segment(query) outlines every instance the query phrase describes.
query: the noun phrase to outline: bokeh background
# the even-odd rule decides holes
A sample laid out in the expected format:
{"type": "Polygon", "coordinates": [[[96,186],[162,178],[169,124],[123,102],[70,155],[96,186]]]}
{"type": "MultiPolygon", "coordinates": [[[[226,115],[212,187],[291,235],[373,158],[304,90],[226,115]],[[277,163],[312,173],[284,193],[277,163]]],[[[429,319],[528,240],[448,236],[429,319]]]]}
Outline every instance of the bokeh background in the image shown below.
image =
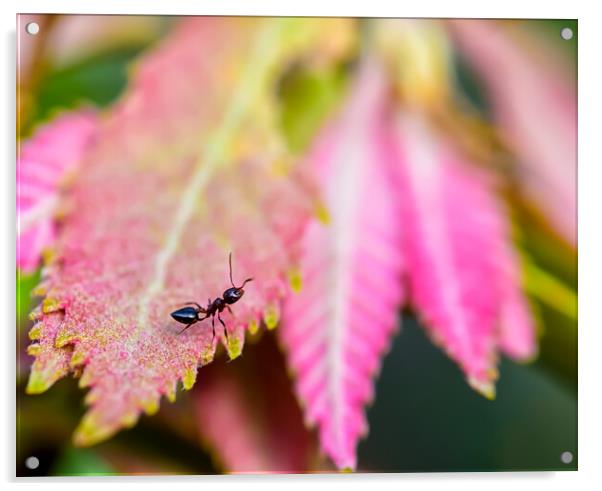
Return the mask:
{"type": "MultiPolygon", "coordinates": [[[[577,468],[577,252],[554,233],[520,200],[513,203],[513,217],[523,249],[530,259],[526,271],[526,289],[539,320],[540,334],[539,357],[532,363],[523,365],[502,359],[496,401],[488,401],[469,388],[454,363],[429,341],[411,311],[400,313],[401,330],[385,360],[377,384],[375,402],[368,410],[370,433],[359,445],[358,470],[394,472],[415,471],[565,470],[577,468]],[[562,463],[560,455],[568,450],[574,457],[571,463],[562,463]]],[[[74,448],[70,437],[85,408],[75,379],[63,379],[43,395],[27,396],[24,391],[31,359],[25,352],[30,324],[27,315],[38,300],[30,295],[39,278],[39,272],[29,276],[17,275],[17,403],[17,476],[161,473],[199,474],[224,472],[218,457],[206,442],[195,420],[191,394],[182,393],[175,404],[163,404],[155,417],[143,416],[138,425],[93,448],[74,448]],[[36,456],[41,464],[35,471],[24,466],[28,456],[36,456]]],[[[63,110],[89,104],[104,108],[119,97],[127,82],[128,69],[139,54],[155,44],[178,19],[169,17],[99,16],[31,16],[42,26],[32,49],[19,54],[19,99],[18,138],[27,138],[37,125],[63,110]]],[[[339,97],[352,65],[321,72],[292,68],[281,81],[282,125],[292,146],[302,147],[339,97]]],[[[508,20],[558,52],[558,63],[575,78],[578,23],[568,20],[508,20]],[[562,39],[559,31],[567,26],[575,33],[571,41],[562,39]]],[[[236,370],[256,371],[252,380],[261,395],[262,373],[257,360],[269,360],[270,369],[285,374],[284,361],[272,333],[265,333],[250,342],[236,370]]],[[[489,95],[460,52],[453,55],[457,89],[484,121],[494,124],[489,95]]],[[[289,382],[284,380],[283,404],[296,405],[289,382]]],[[[328,462],[317,454],[315,470],[331,470],[328,462]]],[[[205,377],[210,379],[215,368],[208,366],[205,377]]],[[[223,356],[213,364],[225,364],[223,356]]],[[[203,390],[200,382],[194,390],[203,390]]]]}

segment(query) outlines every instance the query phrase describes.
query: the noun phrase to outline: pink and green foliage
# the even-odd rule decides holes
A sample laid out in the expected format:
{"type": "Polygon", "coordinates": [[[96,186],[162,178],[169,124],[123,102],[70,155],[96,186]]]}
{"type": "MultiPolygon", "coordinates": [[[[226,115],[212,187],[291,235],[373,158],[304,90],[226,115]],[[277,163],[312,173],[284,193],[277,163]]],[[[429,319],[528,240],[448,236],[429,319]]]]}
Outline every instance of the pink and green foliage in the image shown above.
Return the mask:
{"type": "Polygon", "coordinates": [[[577,141],[576,136],[577,106],[575,80],[571,78],[570,71],[559,69],[558,58],[562,53],[543,45],[532,35],[492,21],[472,22],[464,20],[451,23],[459,46],[486,85],[496,116],[499,120],[502,132],[519,159],[521,165],[517,167],[518,180],[528,199],[534,203],[560,235],[574,247],[577,239],[576,224],[576,177],[577,141]],[[532,121],[535,114],[538,121],[532,121]]]}
{"type": "MultiPolygon", "coordinates": [[[[19,177],[22,188],[39,192],[18,195],[21,221],[46,198],[64,210],[56,238],[52,217],[45,217],[36,236],[20,235],[23,269],[36,267],[41,246],[54,246],[37,292],[46,297],[35,312],[29,353],[35,357],[27,389],[30,394],[42,392],[71,371],[80,376],[80,386],[90,388],[85,401],[90,407],[74,436],[78,445],[94,444],[135,423],[141,412],[154,413],[162,396],[174,399],[179,380],[187,390],[194,384],[198,366],[211,362],[220,339],[232,359],[241,354],[247,328],[254,332],[262,321],[271,329],[278,323],[280,302],[284,300],[280,336],[306,423],[317,427],[320,448],[339,469],[355,469],[357,443],[368,431],[364,407],[374,398],[374,381],[397,326],[400,308],[406,303],[418,313],[432,337],[461,368],[472,387],[492,397],[499,351],[521,360],[531,357],[536,350],[532,317],[522,290],[519,264],[509,231],[509,221],[491,173],[471,163],[435,133],[423,116],[400,105],[392,96],[393,76],[369,55],[360,64],[345,102],[296,166],[278,124],[276,85],[284,69],[301,59],[320,65],[350,48],[342,35],[346,22],[296,19],[193,18],[179,23],[170,35],[140,60],[124,97],[99,120],[87,113],[56,121],[24,146],[19,177]],[[243,300],[224,313],[229,343],[219,323],[214,344],[209,320],[178,334],[181,327],[168,315],[182,303],[217,297],[228,287],[228,252],[233,252],[234,281],[253,276],[243,300]],[[24,164],[50,154],[48,181],[24,164]],[[57,184],[67,170],[77,168],[77,175],[59,195],[57,184]],[[296,293],[290,292],[286,275],[292,276],[296,293]]],[[[229,472],[314,470],[309,436],[299,423],[301,416],[290,396],[283,367],[268,363],[268,356],[251,355],[243,364],[208,369],[207,383],[194,396],[201,434],[214,449],[229,472]]]]}
{"type": "Polygon", "coordinates": [[[318,426],[321,446],[339,468],[356,468],[355,451],[359,438],[368,431],[363,407],[374,397],[373,380],[398,322],[398,312],[403,300],[401,278],[403,257],[398,199],[382,159],[380,141],[384,123],[385,85],[384,75],[376,64],[365,63],[341,113],[321,135],[306,160],[319,180],[330,218],[329,224],[311,223],[302,241],[303,255],[301,263],[302,291],[288,298],[283,309],[283,325],[279,332],[288,353],[288,361],[296,376],[296,392],[305,405],[305,416],[308,422],[318,426]]]}
{"type": "MultiPolygon", "coordinates": [[[[284,19],[274,22],[232,18],[195,18],[182,22],[170,36],[139,63],[128,92],[105,117],[97,131],[95,144],[87,151],[80,170],[64,199],[70,211],[63,219],[52,262],[46,266],[38,292],[46,296],[34,317],[29,353],[35,357],[27,389],[30,394],[42,392],[71,370],[81,375],[80,386],[90,388],[85,401],[90,407],[74,436],[77,445],[93,444],[136,422],[141,411],[156,412],[161,395],[174,399],[178,380],[189,389],[196,379],[197,365],[211,362],[216,348],[208,321],[178,335],[181,326],[170,319],[169,313],[185,301],[213,298],[228,288],[228,251],[233,251],[235,279],[253,276],[256,280],[247,287],[244,301],[235,306],[234,314],[222,313],[230,335],[227,349],[232,359],[241,353],[246,327],[256,327],[264,317],[269,327],[277,322],[277,301],[286,292],[286,275],[298,257],[295,241],[317,204],[311,185],[300,172],[282,173],[279,161],[288,157],[274,132],[271,99],[278,68],[320,43],[319,32],[326,32],[324,23],[302,19],[284,19]]],[[[220,324],[216,341],[224,339],[220,324]]]]}
{"type": "Polygon", "coordinates": [[[496,194],[495,182],[492,175],[461,159],[433,132],[418,114],[399,114],[393,125],[391,156],[397,161],[398,181],[403,192],[404,249],[411,304],[422,318],[432,337],[462,368],[471,386],[488,397],[493,397],[498,351],[500,347],[515,358],[529,358],[534,352],[533,322],[522,292],[518,265],[513,255],[506,212],[496,194]]]}
{"type": "Polygon", "coordinates": [[[65,181],[69,174],[79,166],[86,150],[91,144],[97,128],[97,117],[92,110],[82,110],[77,112],[69,113],[60,116],[51,122],[38,128],[33,136],[20,146],[17,167],[17,206],[18,224],[17,265],[22,272],[29,273],[37,268],[43,250],[54,242],[56,235],[56,226],[54,222],[54,216],[57,212],[61,184],[65,181]]]}
{"type": "Polygon", "coordinates": [[[404,290],[409,289],[409,304],[419,313],[433,338],[461,367],[473,388],[493,398],[499,349],[520,360],[532,356],[535,349],[533,321],[521,287],[519,269],[511,241],[505,208],[497,197],[493,176],[456,156],[417,116],[386,108],[386,80],[375,61],[364,64],[341,114],[324,130],[306,160],[319,180],[331,220],[327,225],[312,222],[303,236],[301,266],[303,290],[286,298],[280,335],[288,354],[288,362],[296,376],[296,392],[304,404],[306,421],[318,427],[321,446],[339,468],[355,468],[357,442],[368,431],[363,408],[373,398],[373,380],[396,325],[398,312],[405,299],[404,290]]]}

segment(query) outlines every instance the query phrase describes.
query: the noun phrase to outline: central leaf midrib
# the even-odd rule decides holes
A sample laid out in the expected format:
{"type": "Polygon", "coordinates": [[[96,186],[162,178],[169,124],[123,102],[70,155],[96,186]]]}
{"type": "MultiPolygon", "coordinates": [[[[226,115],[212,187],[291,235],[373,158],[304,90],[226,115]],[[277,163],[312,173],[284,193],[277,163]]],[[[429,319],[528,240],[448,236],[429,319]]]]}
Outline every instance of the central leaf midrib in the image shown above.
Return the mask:
{"type": "Polygon", "coordinates": [[[183,192],[172,223],[163,246],[155,256],[153,276],[139,302],[135,335],[148,326],[149,305],[154,297],[161,292],[164,287],[168,266],[177,249],[184,231],[194,212],[196,200],[216,170],[223,162],[226,151],[239,129],[257,94],[265,84],[265,80],[278,52],[279,38],[283,32],[283,19],[269,19],[260,29],[238,85],[234,91],[231,103],[227,106],[222,122],[197,159],[194,172],[187,186],[183,192]]]}

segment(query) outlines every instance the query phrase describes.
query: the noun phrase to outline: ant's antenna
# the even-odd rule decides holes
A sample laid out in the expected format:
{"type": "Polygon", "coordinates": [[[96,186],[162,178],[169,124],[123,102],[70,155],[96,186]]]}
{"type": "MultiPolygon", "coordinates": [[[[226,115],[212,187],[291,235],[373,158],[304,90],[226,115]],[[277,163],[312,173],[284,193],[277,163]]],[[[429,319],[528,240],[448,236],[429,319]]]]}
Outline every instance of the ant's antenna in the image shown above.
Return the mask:
{"type": "Polygon", "coordinates": [[[232,262],[231,260],[232,254],[230,251],[229,255],[229,259],[230,277],[231,283],[234,288],[242,289],[246,284],[248,282],[253,281],[253,278],[247,278],[240,287],[236,287],[234,284],[232,276],[232,262]]]}

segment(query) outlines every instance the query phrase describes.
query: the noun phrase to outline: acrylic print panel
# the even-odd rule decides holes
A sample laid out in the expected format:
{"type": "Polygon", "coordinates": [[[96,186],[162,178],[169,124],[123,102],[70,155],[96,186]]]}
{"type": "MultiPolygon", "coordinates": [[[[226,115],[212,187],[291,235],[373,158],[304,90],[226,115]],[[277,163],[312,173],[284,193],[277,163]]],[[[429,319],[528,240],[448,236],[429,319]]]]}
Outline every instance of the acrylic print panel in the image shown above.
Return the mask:
{"type": "Polygon", "coordinates": [[[570,470],[577,469],[576,302],[576,20],[500,20],[20,15],[18,19],[17,470],[18,476],[148,474],[570,470]]]}

